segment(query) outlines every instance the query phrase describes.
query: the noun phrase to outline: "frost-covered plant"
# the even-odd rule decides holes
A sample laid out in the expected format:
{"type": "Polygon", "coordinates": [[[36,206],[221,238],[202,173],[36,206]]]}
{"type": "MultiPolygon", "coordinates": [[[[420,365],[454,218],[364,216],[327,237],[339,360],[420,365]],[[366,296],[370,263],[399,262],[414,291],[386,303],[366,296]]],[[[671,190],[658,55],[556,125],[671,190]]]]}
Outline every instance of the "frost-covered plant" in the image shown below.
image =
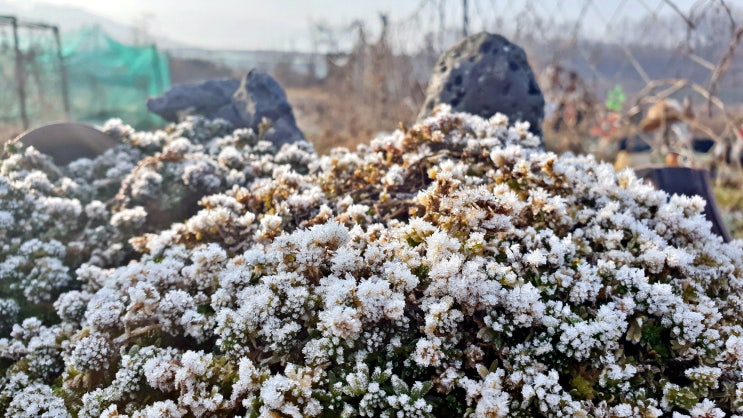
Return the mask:
{"type": "MultiPolygon", "coordinates": [[[[54,322],[53,303],[62,292],[79,288],[81,283],[75,280],[75,271],[82,263],[102,267],[120,266],[135,256],[128,240],[144,232],[158,231],[176,221],[182,221],[198,209],[196,202],[206,194],[244,184],[257,176],[270,176],[274,165],[289,163],[296,170],[306,173],[312,150],[307,144],[289,147],[285,153],[274,156],[272,146],[250,130],[232,131],[225,122],[194,118],[163,131],[138,132],[116,120],[107,123],[102,130],[121,143],[94,159],[79,159],[63,167],[56,167],[48,157],[31,148],[25,148],[17,143],[7,143],[0,164],[0,312],[0,336],[6,336],[13,324],[33,315],[54,322]]],[[[73,300],[67,297],[62,305],[73,300]]]]}
{"type": "MultiPolygon", "coordinates": [[[[701,417],[743,414],[743,242],[726,243],[710,232],[702,199],[667,195],[640,182],[630,170],[618,172],[590,157],[543,153],[524,123],[511,126],[501,114],[487,120],[443,109],[421,124],[375,140],[353,152],[339,149],[322,158],[301,146],[285,146],[274,155],[250,131],[223,132],[220,124],[197,119],[142,138],[142,161],[125,177],[112,209],[89,208],[112,224],[148,232],[127,242],[141,255],[128,264],[86,262],[68,273],[82,287],[61,295],[53,306],[62,323],[50,326],[28,318],[0,343],[1,368],[0,405],[6,412],[33,396],[78,417],[275,417],[586,416],[607,417],[654,416],[701,417]],[[171,206],[156,199],[166,187],[199,197],[200,210],[174,224],[146,230],[149,214],[171,206]]],[[[142,134],[119,129],[129,139],[142,134]]]]}
{"type": "MultiPolygon", "coordinates": [[[[163,148],[151,156],[142,160],[124,179],[115,201],[116,208],[142,208],[147,214],[147,231],[157,231],[193,215],[198,208],[197,203],[202,197],[237,185],[241,186],[257,177],[267,177],[273,169],[273,163],[292,162],[293,168],[303,171],[313,149],[307,142],[293,145],[293,152],[285,152],[282,158],[273,157],[276,151],[270,143],[261,140],[261,136],[248,129],[230,130],[229,125],[219,120],[211,121],[200,118],[191,118],[187,122],[171,127],[169,133],[155,142],[163,148]]],[[[130,137],[136,137],[138,133],[132,133],[130,137]]]]}

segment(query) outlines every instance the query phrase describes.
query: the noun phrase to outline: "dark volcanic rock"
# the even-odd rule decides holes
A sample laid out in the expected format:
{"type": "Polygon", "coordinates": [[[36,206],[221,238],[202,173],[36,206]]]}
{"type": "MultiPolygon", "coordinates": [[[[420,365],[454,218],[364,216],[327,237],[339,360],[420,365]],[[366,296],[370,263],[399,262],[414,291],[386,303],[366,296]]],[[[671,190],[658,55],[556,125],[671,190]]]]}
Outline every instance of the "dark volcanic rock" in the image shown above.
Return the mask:
{"type": "Polygon", "coordinates": [[[147,106],[149,110],[172,122],[177,122],[182,114],[196,114],[211,118],[220,118],[228,121],[236,128],[252,128],[257,132],[263,117],[271,121],[272,127],[266,134],[264,138],[279,147],[283,144],[304,141],[305,137],[296,125],[292,109],[281,86],[270,75],[253,69],[242,79],[212,80],[196,84],[188,84],[175,87],[160,97],[148,99],[147,106]]]}
{"type": "Polygon", "coordinates": [[[281,86],[271,76],[264,72],[252,70],[244,78],[232,98],[232,104],[240,120],[252,127],[257,128],[263,118],[271,120],[273,129],[266,134],[265,139],[278,145],[305,140],[304,136],[297,126],[292,109],[281,86]]]}
{"type": "MultiPolygon", "coordinates": [[[[180,85],[173,88],[160,97],[147,99],[147,107],[150,111],[159,115],[164,119],[171,122],[178,122],[179,114],[185,112],[202,115],[213,119],[225,106],[230,106],[233,94],[240,85],[240,80],[234,79],[225,79],[223,80],[211,80],[201,83],[180,85]]],[[[226,119],[235,125],[236,119],[226,119]]]]}
{"type": "Polygon", "coordinates": [[[451,105],[453,110],[466,112],[487,118],[498,112],[507,115],[512,122],[518,120],[530,122],[532,132],[541,136],[541,126],[544,115],[544,98],[528,63],[525,51],[502,36],[483,32],[464,39],[439,57],[428,87],[426,100],[419,116],[419,120],[429,115],[438,104],[445,103],[451,105]]]}

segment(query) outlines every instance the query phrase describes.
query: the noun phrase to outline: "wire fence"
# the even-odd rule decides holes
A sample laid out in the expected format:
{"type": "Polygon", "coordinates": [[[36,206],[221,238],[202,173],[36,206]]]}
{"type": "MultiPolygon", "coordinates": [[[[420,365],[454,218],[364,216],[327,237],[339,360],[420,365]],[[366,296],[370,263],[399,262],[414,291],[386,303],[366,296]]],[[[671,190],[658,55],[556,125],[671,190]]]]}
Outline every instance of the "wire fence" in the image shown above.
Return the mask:
{"type": "MultiPolygon", "coordinates": [[[[418,54],[421,67],[431,68],[436,56],[459,40],[464,34],[482,31],[500,33],[526,50],[547,102],[546,134],[581,139],[601,130],[601,124],[607,122],[607,105],[620,115],[619,121],[636,124],[649,107],[664,99],[689,100],[694,111],[695,131],[722,144],[736,140],[743,117],[743,57],[740,45],[743,34],[743,9],[723,0],[528,0],[517,2],[506,0],[423,0],[412,14],[393,23],[389,30],[389,42],[397,53],[418,54]]],[[[558,148],[582,149],[580,141],[570,144],[557,144],[558,148]]],[[[631,132],[619,130],[624,136],[631,132]]]]}
{"type": "Polygon", "coordinates": [[[303,106],[307,95],[301,95],[296,103],[304,113],[324,113],[313,117],[315,121],[333,120],[332,126],[319,129],[319,141],[328,140],[329,144],[320,146],[352,145],[367,140],[370,132],[393,129],[400,121],[412,124],[425,97],[426,85],[438,56],[468,34],[485,31],[502,34],[525,49],[546,99],[545,135],[548,145],[558,151],[593,152],[604,158],[616,154],[618,142],[639,137],[641,143],[653,142],[653,134],[641,131],[642,121],[652,107],[660,103],[687,104],[691,134],[719,145],[727,159],[740,139],[739,129],[743,121],[743,57],[740,44],[743,36],[743,8],[723,0],[508,0],[420,0],[407,16],[380,15],[378,22],[354,21],[340,27],[319,23],[313,26],[309,36],[315,56],[324,57],[323,92],[333,92],[326,102],[303,106]]]}
{"type": "Polygon", "coordinates": [[[590,152],[618,167],[659,164],[701,167],[711,170],[716,182],[715,194],[728,229],[743,232],[743,198],[739,190],[743,182],[743,25],[743,4],[718,0],[421,0],[407,17],[382,17],[376,26],[357,22],[344,27],[322,27],[314,32],[315,53],[325,54],[329,69],[321,93],[332,92],[328,99],[320,103],[315,96],[289,95],[300,111],[299,123],[331,121],[316,136],[308,135],[322,152],[334,146],[352,146],[368,140],[371,132],[394,129],[400,121],[412,124],[425,98],[425,87],[438,56],[468,34],[483,31],[499,33],[525,49],[546,100],[543,130],[547,147],[555,151],[590,152]]]}
{"type": "Polygon", "coordinates": [[[61,52],[60,34],[57,26],[21,21],[11,16],[0,16],[0,83],[3,87],[0,91],[0,133],[5,137],[16,134],[29,127],[66,119],[68,110],[67,83],[61,52]]]}
{"type": "MultiPolygon", "coordinates": [[[[312,53],[280,54],[269,70],[283,73],[286,81],[301,67],[310,67],[304,86],[330,93],[322,103],[309,95],[302,96],[315,101],[310,105],[296,104],[305,116],[317,112],[316,122],[330,121],[328,126],[315,129],[318,137],[341,131],[329,145],[352,145],[352,141],[365,141],[374,131],[393,129],[400,121],[412,124],[424,99],[426,84],[438,55],[466,35],[481,31],[500,33],[525,49],[546,99],[545,136],[554,149],[601,152],[601,141],[590,141],[586,138],[627,137],[638,135],[641,120],[652,106],[666,99],[681,102],[687,97],[695,118],[692,131],[728,148],[721,153],[728,157],[741,139],[738,131],[743,120],[743,46],[743,9],[740,4],[719,0],[451,0],[420,0],[407,16],[381,15],[377,22],[355,21],[343,26],[314,24],[309,33],[312,53]]],[[[56,53],[57,33],[53,26],[30,24],[0,17],[0,83],[8,88],[0,89],[0,124],[17,130],[65,117],[64,68],[56,53]]],[[[302,77],[294,77],[290,87],[302,88],[302,77]]],[[[208,55],[208,60],[218,62],[219,55],[208,55]]]]}

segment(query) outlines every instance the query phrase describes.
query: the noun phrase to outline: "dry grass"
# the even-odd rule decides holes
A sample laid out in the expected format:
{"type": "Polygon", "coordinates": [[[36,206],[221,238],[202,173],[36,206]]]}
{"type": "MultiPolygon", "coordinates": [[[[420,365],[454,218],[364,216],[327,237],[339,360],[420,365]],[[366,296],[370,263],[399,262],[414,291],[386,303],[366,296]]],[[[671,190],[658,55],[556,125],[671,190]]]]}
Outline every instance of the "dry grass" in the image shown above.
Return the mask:
{"type": "Polygon", "coordinates": [[[719,186],[714,187],[715,198],[722,214],[725,225],[733,238],[743,239],[743,194],[739,187],[719,186]]]}
{"type": "Polygon", "coordinates": [[[287,96],[294,110],[298,126],[320,154],[327,154],[333,147],[347,147],[353,150],[358,144],[367,143],[379,133],[396,129],[400,123],[410,124],[414,122],[421,105],[412,99],[407,99],[394,103],[368,95],[345,92],[319,86],[306,88],[286,88],[287,96]]]}
{"type": "Polygon", "coordinates": [[[22,128],[20,126],[10,125],[0,125],[0,144],[3,144],[8,141],[18,136],[22,132],[22,128]]]}

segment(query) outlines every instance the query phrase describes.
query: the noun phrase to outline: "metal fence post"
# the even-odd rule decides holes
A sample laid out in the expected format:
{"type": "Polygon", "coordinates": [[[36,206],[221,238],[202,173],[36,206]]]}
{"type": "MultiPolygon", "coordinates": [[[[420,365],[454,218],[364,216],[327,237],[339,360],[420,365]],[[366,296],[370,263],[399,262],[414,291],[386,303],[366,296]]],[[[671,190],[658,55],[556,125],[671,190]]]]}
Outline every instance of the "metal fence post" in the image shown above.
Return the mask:
{"type": "Polygon", "coordinates": [[[52,27],[57,48],[57,54],[60,67],[61,83],[62,94],[65,117],[66,120],[70,121],[70,106],[67,67],[62,51],[59,29],[56,25],[52,27]]]}
{"type": "Polygon", "coordinates": [[[25,76],[24,72],[23,57],[20,49],[18,29],[18,20],[14,17],[10,18],[13,29],[13,34],[15,54],[15,67],[17,86],[17,90],[19,98],[20,113],[24,131],[29,128],[29,121],[26,106],[25,76]]]}

